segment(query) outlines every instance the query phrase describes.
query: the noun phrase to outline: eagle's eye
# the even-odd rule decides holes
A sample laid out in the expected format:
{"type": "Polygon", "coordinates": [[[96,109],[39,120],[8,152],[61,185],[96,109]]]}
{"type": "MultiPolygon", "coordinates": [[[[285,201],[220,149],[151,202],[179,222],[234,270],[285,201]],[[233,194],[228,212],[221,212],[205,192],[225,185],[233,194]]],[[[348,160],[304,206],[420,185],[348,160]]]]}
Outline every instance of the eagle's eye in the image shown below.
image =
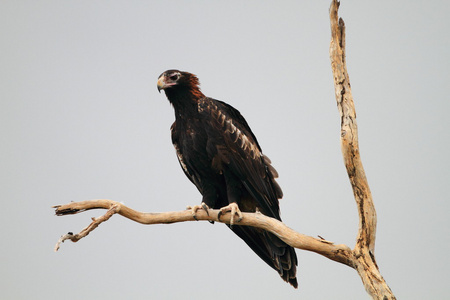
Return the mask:
{"type": "Polygon", "coordinates": [[[179,73],[175,73],[169,76],[169,78],[170,80],[175,81],[178,79],[180,74],[179,73]]]}

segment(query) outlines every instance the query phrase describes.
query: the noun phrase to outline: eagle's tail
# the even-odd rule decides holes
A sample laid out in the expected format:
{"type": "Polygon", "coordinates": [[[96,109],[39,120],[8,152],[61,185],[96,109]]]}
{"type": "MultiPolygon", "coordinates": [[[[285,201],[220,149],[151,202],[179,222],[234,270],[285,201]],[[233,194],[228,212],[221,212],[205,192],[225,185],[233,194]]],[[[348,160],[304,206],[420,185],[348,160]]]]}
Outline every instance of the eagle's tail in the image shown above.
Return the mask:
{"type": "Polygon", "coordinates": [[[299,287],[296,276],[298,262],[294,248],[288,245],[271,233],[254,227],[234,225],[231,230],[247,243],[248,246],[262,259],[270,266],[277,271],[283,280],[291,284],[295,288],[299,287]]]}

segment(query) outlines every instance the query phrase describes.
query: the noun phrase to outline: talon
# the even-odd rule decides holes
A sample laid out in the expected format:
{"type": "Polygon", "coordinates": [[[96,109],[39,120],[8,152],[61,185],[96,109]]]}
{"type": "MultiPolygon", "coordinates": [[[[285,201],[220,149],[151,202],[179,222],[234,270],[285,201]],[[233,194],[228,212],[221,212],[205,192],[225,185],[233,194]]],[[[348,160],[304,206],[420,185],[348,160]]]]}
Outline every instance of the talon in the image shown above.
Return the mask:
{"type": "MultiPolygon", "coordinates": [[[[204,209],[208,216],[210,216],[209,212],[209,208],[210,209],[208,205],[206,205],[203,201],[202,204],[201,203],[203,209],[204,209]]],[[[208,220],[209,223],[214,224],[214,221],[210,220],[208,220]]]]}
{"type": "Polygon", "coordinates": [[[209,209],[210,209],[203,201],[201,205],[203,209],[204,209],[208,216],[209,216],[209,209]]]}
{"type": "Polygon", "coordinates": [[[241,221],[243,219],[243,215],[238,206],[234,201],[227,206],[221,208],[218,214],[218,219],[220,222],[220,216],[228,212],[231,212],[230,225],[231,228],[235,222],[234,219],[235,215],[239,216],[238,217],[236,221],[237,223],[241,221]]]}
{"type": "Polygon", "coordinates": [[[191,210],[192,215],[195,220],[198,221],[197,217],[196,216],[196,212],[200,209],[204,209],[207,214],[209,217],[209,211],[208,213],[209,207],[203,202],[202,201],[201,205],[187,206],[186,208],[187,210],[191,210]]]}

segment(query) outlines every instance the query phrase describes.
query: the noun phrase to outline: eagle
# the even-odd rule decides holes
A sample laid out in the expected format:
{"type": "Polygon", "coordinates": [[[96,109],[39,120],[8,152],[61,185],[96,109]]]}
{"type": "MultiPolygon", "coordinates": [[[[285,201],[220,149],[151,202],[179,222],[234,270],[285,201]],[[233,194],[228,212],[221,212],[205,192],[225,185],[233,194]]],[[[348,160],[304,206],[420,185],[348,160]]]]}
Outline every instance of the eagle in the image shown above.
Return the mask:
{"type": "Polygon", "coordinates": [[[248,226],[235,226],[242,218],[242,212],[258,212],[281,221],[279,203],[283,195],[281,188],[275,180],[279,176],[273,167],[269,158],[262,153],[261,147],[246,121],[239,111],[224,102],[207,97],[201,92],[199,80],[196,75],[186,72],[172,69],[164,72],[158,77],[157,86],[159,92],[164,91],[175,112],[175,121],[171,127],[171,138],[180,164],[186,176],[195,185],[202,195],[202,204],[190,207],[194,217],[198,209],[220,209],[219,216],[231,211],[231,221],[227,226],[245,242],[258,256],[279,273],[282,279],[297,289],[298,285],[296,276],[297,258],[294,248],[288,245],[271,233],[264,230],[248,226]]]}

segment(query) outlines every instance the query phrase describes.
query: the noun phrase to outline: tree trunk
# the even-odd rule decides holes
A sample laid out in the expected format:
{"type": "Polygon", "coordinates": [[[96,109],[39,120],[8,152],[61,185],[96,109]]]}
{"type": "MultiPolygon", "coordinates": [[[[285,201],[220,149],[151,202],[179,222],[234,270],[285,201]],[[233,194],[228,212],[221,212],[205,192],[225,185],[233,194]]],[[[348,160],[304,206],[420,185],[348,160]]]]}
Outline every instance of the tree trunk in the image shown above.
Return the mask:
{"type": "Polygon", "coordinates": [[[362,280],[366,290],[374,299],[395,299],[395,297],[379,272],[374,253],[376,233],[377,217],[370,190],[359,153],[358,134],[356,115],[350,83],[345,60],[345,24],[341,17],[338,21],[338,9],[340,4],[337,0],[333,0],[329,11],[330,15],[331,32],[332,36],[330,46],[330,56],[334,82],[337,105],[341,118],[341,148],[345,164],[353,191],[359,216],[359,228],[357,236],[356,245],[353,251],[355,262],[355,268],[358,272],[362,280]]]}

